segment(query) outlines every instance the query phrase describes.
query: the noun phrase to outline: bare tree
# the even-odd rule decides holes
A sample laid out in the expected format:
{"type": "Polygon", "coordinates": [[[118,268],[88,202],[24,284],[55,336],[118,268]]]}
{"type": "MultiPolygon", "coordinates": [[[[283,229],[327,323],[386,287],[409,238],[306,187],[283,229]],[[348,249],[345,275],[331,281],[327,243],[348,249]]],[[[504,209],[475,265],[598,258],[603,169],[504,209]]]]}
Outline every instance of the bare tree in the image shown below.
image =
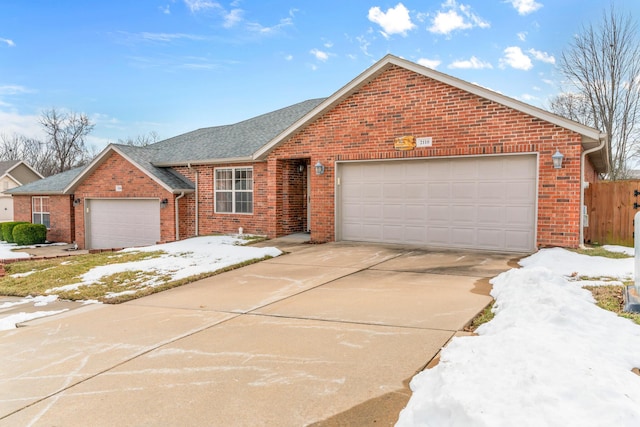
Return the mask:
{"type": "Polygon", "coordinates": [[[44,128],[47,138],[45,142],[47,152],[52,159],[54,168],[53,173],[59,173],[83,164],[86,160],[86,156],[87,150],[85,144],[85,137],[93,130],[94,125],[85,114],[79,114],[72,112],[64,113],[53,108],[43,112],[40,119],[40,123],[44,128]]]}
{"type": "Polygon", "coordinates": [[[612,4],[608,12],[604,11],[602,19],[598,26],[591,25],[585,26],[561,56],[558,65],[560,73],[567,79],[570,86],[568,98],[557,100],[556,108],[552,105],[553,111],[575,119],[585,124],[596,127],[608,135],[612,160],[610,179],[624,179],[628,174],[629,161],[637,153],[639,141],[637,124],[640,118],[640,46],[637,24],[629,14],[619,14],[612,4]]]}
{"type": "Polygon", "coordinates": [[[50,157],[44,148],[44,143],[34,138],[29,138],[22,135],[16,134],[9,136],[2,134],[0,137],[0,160],[24,160],[31,166],[40,172],[42,175],[47,176],[53,174],[53,164],[50,157]]]}
{"type": "Polygon", "coordinates": [[[159,134],[155,131],[150,131],[149,133],[145,134],[138,135],[134,138],[130,137],[123,139],[119,139],[117,143],[133,146],[138,146],[142,147],[150,145],[158,141],[159,139],[159,134]]]}

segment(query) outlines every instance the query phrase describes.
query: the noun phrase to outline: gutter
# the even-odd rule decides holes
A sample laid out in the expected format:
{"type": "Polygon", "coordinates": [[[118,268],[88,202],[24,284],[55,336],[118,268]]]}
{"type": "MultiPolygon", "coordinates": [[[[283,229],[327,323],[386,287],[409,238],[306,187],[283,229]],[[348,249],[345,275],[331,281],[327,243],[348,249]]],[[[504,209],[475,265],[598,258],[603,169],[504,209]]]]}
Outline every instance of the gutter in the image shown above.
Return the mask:
{"type": "MultiPolygon", "coordinates": [[[[580,172],[580,198],[579,227],[579,247],[584,248],[584,208],[585,210],[584,199],[585,183],[584,178],[585,170],[584,163],[585,165],[586,156],[591,153],[601,150],[605,147],[607,140],[607,136],[601,133],[600,139],[601,143],[597,146],[587,150],[583,151],[581,155],[580,172]]],[[[609,170],[608,155],[606,156],[607,162],[607,173],[609,170]]]]}
{"type": "Polygon", "coordinates": [[[179,239],[179,207],[178,200],[183,197],[184,197],[185,193],[184,190],[180,195],[175,198],[175,223],[176,239],[174,240],[178,241],[179,239]]]}
{"type": "Polygon", "coordinates": [[[184,166],[188,167],[192,164],[203,165],[218,164],[241,163],[253,163],[257,161],[251,156],[246,157],[238,157],[222,158],[202,159],[200,160],[196,159],[187,161],[165,162],[152,162],[153,166],[160,167],[171,167],[184,166]]]}
{"type": "MultiPolygon", "coordinates": [[[[195,237],[199,236],[199,187],[198,183],[199,179],[199,172],[196,168],[196,170],[194,170],[195,178],[195,237]]],[[[192,169],[191,164],[192,163],[188,163],[187,165],[188,169],[192,169]]]]}

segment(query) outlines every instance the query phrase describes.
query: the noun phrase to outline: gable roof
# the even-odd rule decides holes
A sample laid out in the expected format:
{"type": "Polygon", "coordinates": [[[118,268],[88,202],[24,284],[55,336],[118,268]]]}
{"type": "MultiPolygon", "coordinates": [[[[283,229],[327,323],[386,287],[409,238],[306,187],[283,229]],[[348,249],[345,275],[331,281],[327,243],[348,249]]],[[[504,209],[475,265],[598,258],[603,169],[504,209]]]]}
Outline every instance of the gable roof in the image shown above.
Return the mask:
{"type": "Polygon", "coordinates": [[[160,151],[152,146],[140,147],[116,144],[110,144],[88,165],[68,183],[64,190],[64,194],[71,194],[80,183],[103,163],[114,151],[143,172],[153,180],[168,191],[174,193],[178,193],[183,192],[187,193],[195,191],[195,184],[188,179],[172,169],[159,167],[156,166],[151,162],[160,151]]]}
{"type": "Polygon", "coordinates": [[[21,160],[9,160],[7,161],[0,161],[0,178],[7,176],[14,180],[18,185],[22,185],[21,181],[18,177],[11,173],[21,166],[29,171],[41,179],[44,177],[36,170],[25,162],[21,160]]]}
{"type": "MultiPolygon", "coordinates": [[[[607,135],[598,130],[560,116],[482,87],[389,54],[369,68],[306,114],[266,144],[253,153],[253,160],[265,160],[269,153],[293,135],[307,126],[355,92],[391,67],[397,66],[446,84],[513,109],[575,132],[582,136],[582,145],[585,150],[598,147],[602,141],[606,140],[607,135]]],[[[590,154],[589,156],[596,169],[601,172],[607,172],[609,168],[609,156],[606,143],[603,149],[590,154]]]]}
{"type": "Polygon", "coordinates": [[[324,97],[305,101],[231,125],[204,128],[158,142],[147,147],[157,150],[152,163],[157,166],[168,166],[187,165],[191,163],[205,164],[210,163],[226,163],[236,161],[254,161],[253,155],[256,151],[268,143],[324,101],[324,97]]]}

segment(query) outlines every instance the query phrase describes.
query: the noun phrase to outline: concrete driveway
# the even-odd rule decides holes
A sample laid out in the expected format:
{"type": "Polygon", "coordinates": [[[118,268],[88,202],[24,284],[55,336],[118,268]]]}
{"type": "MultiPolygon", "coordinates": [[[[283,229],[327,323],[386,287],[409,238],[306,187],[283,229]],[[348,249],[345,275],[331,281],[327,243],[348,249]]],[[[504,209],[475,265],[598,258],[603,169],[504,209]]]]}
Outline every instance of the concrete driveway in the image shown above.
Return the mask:
{"type": "Polygon", "coordinates": [[[124,304],[85,306],[61,315],[35,320],[16,330],[0,332],[0,426],[156,426],[216,425],[276,426],[333,425],[393,425],[409,397],[408,380],[430,362],[439,350],[490,302],[488,279],[509,268],[513,254],[431,251],[384,245],[336,243],[313,245],[277,240],[266,243],[292,251],[286,255],[124,304]]]}

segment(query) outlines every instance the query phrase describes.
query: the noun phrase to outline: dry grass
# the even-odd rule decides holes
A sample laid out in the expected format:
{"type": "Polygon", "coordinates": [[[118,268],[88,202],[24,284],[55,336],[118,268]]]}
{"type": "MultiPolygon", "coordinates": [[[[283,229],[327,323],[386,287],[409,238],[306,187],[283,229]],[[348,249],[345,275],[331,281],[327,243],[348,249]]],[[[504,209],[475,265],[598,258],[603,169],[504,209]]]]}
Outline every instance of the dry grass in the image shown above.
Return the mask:
{"type": "Polygon", "coordinates": [[[590,246],[584,249],[580,248],[571,250],[577,253],[590,256],[597,256],[615,259],[631,258],[632,256],[619,252],[612,252],[607,250],[600,246],[590,246]]]}
{"type": "Polygon", "coordinates": [[[636,313],[629,313],[624,311],[624,287],[616,285],[607,285],[605,286],[585,286],[584,288],[590,291],[594,297],[598,306],[604,309],[615,313],[622,317],[627,318],[640,325],[640,314],[636,313]]]}
{"type": "MultiPolygon", "coordinates": [[[[157,251],[153,252],[131,252],[119,253],[109,252],[35,261],[23,261],[5,265],[6,276],[0,279],[0,295],[25,297],[30,296],[47,295],[47,290],[80,283],[80,277],[94,267],[139,261],[161,257],[165,252],[157,251]]],[[[269,257],[247,261],[227,268],[174,281],[168,276],[160,275],[154,272],[136,271],[127,271],[103,277],[96,283],[85,285],[66,291],[54,291],[60,299],[73,300],[96,300],[106,303],[120,303],[182,285],[263,260],[269,257]]]]}

